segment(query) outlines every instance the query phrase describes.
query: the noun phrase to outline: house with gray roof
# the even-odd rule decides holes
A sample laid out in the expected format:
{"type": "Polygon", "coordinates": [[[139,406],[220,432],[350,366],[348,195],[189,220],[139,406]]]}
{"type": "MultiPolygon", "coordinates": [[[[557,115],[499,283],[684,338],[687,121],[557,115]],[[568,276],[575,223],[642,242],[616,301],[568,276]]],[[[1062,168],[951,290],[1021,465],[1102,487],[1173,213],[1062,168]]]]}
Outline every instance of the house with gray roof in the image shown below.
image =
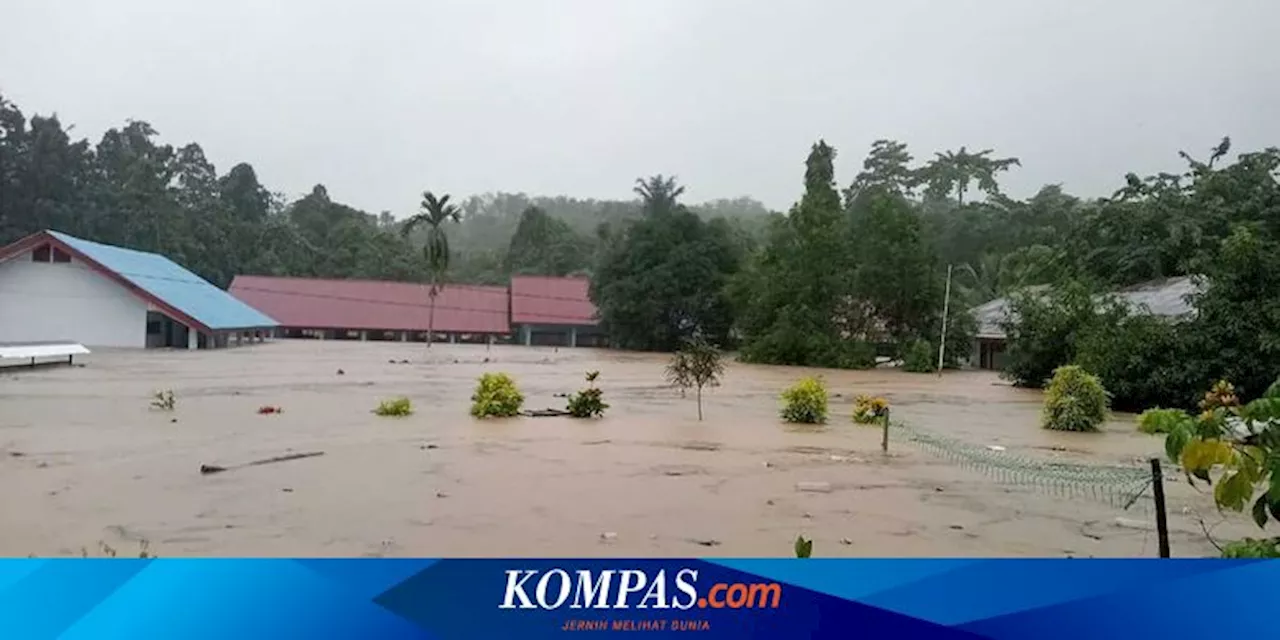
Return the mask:
{"type": "MultiPolygon", "coordinates": [[[[1189,297],[1200,291],[1201,281],[1194,276],[1181,276],[1148,281],[1120,289],[1109,294],[1098,295],[1098,300],[1110,296],[1126,304],[1136,313],[1142,313],[1175,320],[1183,319],[1195,313],[1189,297]]],[[[1004,356],[1007,337],[1004,326],[1012,317],[1010,297],[1001,297],[973,308],[971,312],[978,326],[970,362],[971,366],[986,369],[998,370],[1004,367],[1004,356]]],[[[1034,295],[1048,290],[1047,284],[1026,288],[1027,293],[1034,295]]]]}

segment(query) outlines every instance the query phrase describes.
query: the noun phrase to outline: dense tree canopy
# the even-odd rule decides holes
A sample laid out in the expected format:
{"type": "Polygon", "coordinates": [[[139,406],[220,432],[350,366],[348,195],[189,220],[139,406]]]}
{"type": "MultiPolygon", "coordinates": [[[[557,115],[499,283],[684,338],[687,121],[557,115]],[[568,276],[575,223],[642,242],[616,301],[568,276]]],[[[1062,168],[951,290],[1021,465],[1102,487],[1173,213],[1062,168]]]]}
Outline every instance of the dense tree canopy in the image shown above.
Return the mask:
{"type": "Polygon", "coordinates": [[[683,189],[671,178],[657,176],[639,182],[643,215],[606,240],[605,249],[592,282],[592,297],[599,308],[601,323],[613,344],[624,348],[672,351],[689,339],[701,338],[718,345],[727,343],[732,325],[732,315],[725,295],[727,280],[739,269],[741,246],[728,223],[720,217],[707,223],[677,201],[683,189]]]}
{"type": "Polygon", "coordinates": [[[901,357],[908,346],[938,348],[949,266],[953,275],[946,351],[952,359],[967,356],[974,323],[964,310],[1000,295],[1017,294],[1023,317],[1011,330],[1009,375],[1023,384],[1039,384],[1056,367],[1077,362],[1100,377],[1121,408],[1188,405],[1195,393],[1222,376],[1234,382],[1245,397],[1255,396],[1280,370],[1280,148],[1233,155],[1229,138],[1199,153],[1181,153],[1186,169],[1179,173],[1117,176],[1118,190],[1106,197],[1081,199],[1052,184],[1026,199],[1010,197],[998,181],[1021,162],[988,149],[941,151],[919,162],[901,141],[877,140],[851,180],[841,184],[834,170],[835,149],[822,140],[810,147],[799,198],[785,215],[747,197],[685,205],[682,185],[664,174],[638,180],[628,198],[600,200],[493,192],[435,204],[452,222],[402,232],[404,216],[368,213],[333,200],[322,184],[292,201],[270,191],[247,162],[220,173],[196,143],[173,147],[143,120],[107,130],[96,143],[75,138],[56,116],[30,116],[0,97],[0,244],[48,227],[99,241],[164,253],[222,286],[238,273],[502,284],[513,273],[592,275],[592,295],[617,346],[669,350],[691,336],[740,347],[743,358],[757,362],[849,367],[872,365],[876,355],[901,357]],[[1197,275],[1206,283],[1193,316],[1178,322],[1157,321],[1094,295],[1158,277],[1197,275]],[[1024,295],[1035,285],[1054,285],[1046,298],[1024,295]],[[448,245],[447,277],[438,249],[448,245]]]}

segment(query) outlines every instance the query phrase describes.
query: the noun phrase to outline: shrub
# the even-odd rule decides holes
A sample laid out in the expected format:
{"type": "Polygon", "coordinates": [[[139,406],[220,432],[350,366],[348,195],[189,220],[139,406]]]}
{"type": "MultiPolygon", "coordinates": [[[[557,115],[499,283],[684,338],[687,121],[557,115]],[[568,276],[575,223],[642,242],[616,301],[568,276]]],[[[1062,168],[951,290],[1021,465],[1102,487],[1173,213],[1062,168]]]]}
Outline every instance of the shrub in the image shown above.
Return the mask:
{"type": "Polygon", "coordinates": [[[903,357],[903,369],[910,372],[921,373],[930,373],[936,371],[935,351],[928,341],[921,340],[915,340],[908,346],[903,357]]]}
{"type": "Polygon", "coordinates": [[[517,388],[512,378],[504,373],[486,373],[479,378],[478,385],[472,397],[473,404],[470,411],[471,415],[479,418],[490,417],[513,417],[520,413],[524,398],[517,388]]]}
{"type": "Polygon", "coordinates": [[[1186,412],[1176,409],[1153,408],[1143,412],[1138,418],[1138,431],[1149,434],[1168,434],[1184,421],[1192,419],[1186,412]]]}
{"type": "Polygon", "coordinates": [[[828,398],[826,388],[820,379],[813,377],[808,377],[801,380],[791,387],[783,392],[781,398],[785,404],[780,415],[787,423],[820,424],[826,422],[828,398]]]}
{"type": "Polygon", "coordinates": [[[799,535],[795,541],[794,546],[795,558],[810,558],[811,556],[813,545],[813,540],[804,538],[803,535],[799,535]]]}
{"type": "Polygon", "coordinates": [[[1080,432],[1097,431],[1106,418],[1109,399],[1099,379],[1078,366],[1070,365],[1057,368],[1047,388],[1041,426],[1048,429],[1080,432]]]}
{"type": "Polygon", "coordinates": [[[591,418],[600,416],[610,406],[603,402],[601,389],[595,387],[594,382],[599,375],[599,371],[587,372],[586,379],[589,387],[569,396],[567,410],[571,416],[577,418],[591,418]]]}
{"type": "Polygon", "coordinates": [[[176,407],[176,399],[172,390],[157,391],[153,395],[153,399],[151,403],[151,407],[157,409],[167,411],[173,411],[176,407]]]}
{"type": "Polygon", "coordinates": [[[887,400],[881,397],[876,397],[865,395],[860,395],[855,398],[854,410],[852,416],[854,422],[861,424],[872,424],[878,422],[880,418],[886,415],[889,409],[889,404],[887,400]]]}
{"type": "Polygon", "coordinates": [[[411,415],[413,411],[410,400],[404,397],[396,398],[382,401],[374,411],[375,415],[393,417],[401,417],[411,415]]]}

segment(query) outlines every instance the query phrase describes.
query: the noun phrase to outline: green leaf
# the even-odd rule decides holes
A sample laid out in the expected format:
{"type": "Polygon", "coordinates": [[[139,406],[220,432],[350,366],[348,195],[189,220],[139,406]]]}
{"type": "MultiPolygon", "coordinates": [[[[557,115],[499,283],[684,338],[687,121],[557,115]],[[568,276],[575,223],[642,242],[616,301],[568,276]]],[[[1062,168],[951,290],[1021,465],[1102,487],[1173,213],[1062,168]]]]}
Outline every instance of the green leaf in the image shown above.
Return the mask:
{"type": "Polygon", "coordinates": [[[1269,504],[1267,496],[1263,495],[1258,498],[1254,503],[1252,509],[1252,516],[1254,521],[1260,528],[1264,527],[1268,519],[1268,508],[1269,504]]]}
{"type": "Polygon", "coordinates": [[[1220,507],[1242,512],[1248,499],[1252,496],[1254,488],[1253,484],[1243,473],[1233,472],[1228,474],[1219,482],[1214,491],[1215,502],[1220,507]]]}
{"type": "Polygon", "coordinates": [[[1165,441],[1165,450],[1167,455],[1170,460],[1176,462],[1180,460],[1182,452],[1189,439],[1188,431],[1184,428],[1175,428],[1167,434],[1165,441]]]}
{"type": "Polygon", "coordinates": [[[806,539],[802,536],[798,536],[795,542],[794,548],[795,554],[797,558],[809,558],[811,555],[813,544],[813,540],[806,539]]]}

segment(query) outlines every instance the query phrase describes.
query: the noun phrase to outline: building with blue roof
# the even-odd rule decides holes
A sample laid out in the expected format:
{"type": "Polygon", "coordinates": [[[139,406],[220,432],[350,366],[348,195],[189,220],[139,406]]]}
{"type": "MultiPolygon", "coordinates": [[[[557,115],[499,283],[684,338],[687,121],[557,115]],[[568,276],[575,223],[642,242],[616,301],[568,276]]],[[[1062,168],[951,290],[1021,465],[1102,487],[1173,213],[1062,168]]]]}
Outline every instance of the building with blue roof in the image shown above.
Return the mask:
{"type": "Polygon", "coordinates": [[[72,341],[96,347],[155,347],[210,348],[263,339],[273,334],[278,322],[164,256],[85,240],[55,231],[42,231],[0,248],[0,342],[72,341]]]}

